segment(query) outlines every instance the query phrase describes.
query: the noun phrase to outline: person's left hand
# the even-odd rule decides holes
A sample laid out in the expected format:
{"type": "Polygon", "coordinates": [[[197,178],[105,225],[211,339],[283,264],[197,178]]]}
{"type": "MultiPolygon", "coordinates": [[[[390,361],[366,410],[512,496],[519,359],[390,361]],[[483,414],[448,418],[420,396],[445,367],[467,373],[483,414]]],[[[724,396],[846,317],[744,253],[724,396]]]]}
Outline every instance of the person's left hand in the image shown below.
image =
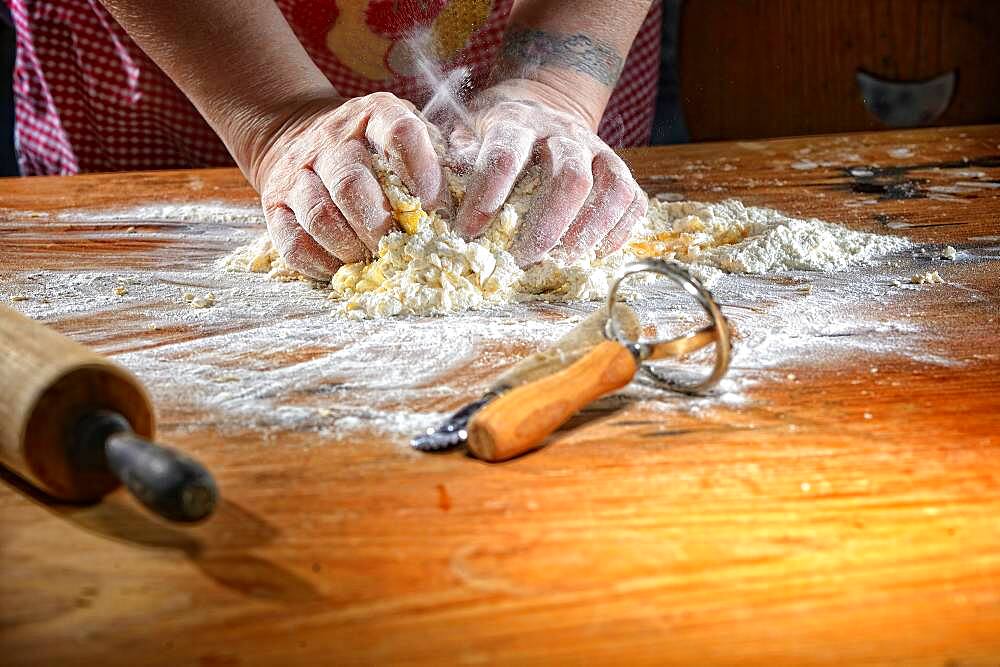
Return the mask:
{"type": "Polygon", "coordinates": [[[648,199],[621,158],[599,138],[583,118],[561,99],[533,82],[518,80],[505,82],[483,92],[473,101],[474,136],[466,127],[453,131],[452,142],[460,156],[475,166],[455,222],[456,230],[468,240],[480,235],[505,202],[522,170],[533,157],[543,168],[545,187],[520,227],[509,249],[522,268],[536,262],[559,244],[561,253],[572,260],[595,246],[598,256],[607,255],[623,246],[633,225],[646,214],[648,199]]]}

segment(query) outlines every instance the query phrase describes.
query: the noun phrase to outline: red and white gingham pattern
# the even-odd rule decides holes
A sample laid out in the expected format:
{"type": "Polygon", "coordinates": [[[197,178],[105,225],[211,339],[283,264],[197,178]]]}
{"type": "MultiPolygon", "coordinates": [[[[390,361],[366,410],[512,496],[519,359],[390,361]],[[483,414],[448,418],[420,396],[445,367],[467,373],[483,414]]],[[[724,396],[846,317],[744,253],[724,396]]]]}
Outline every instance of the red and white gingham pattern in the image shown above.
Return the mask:
{"type": "MultiPolygon", "coordinates": [[[[216,166],[233,164],[224,146],[188,100],[127,35],[97,0],[8,0],[18,40],[14,82],[17,150],[21,169],[25,175],[216,166]]],[[[635,40],[600,127],[600,135],[614,147],[646,144],[650,137],[659,69],[661,1],[655,1],[635,40]]],[[[305,5],[324,0],[275,0],[315,61],[341,94],[354,96],[385,89],[420,104],[425,93],[414,79],[399,77],[388,83],[368,80],[341,64],[322,44],[306,38],[306,31],[294,21],[305,5]]],[[[485,80],[498,52],[513,0],[494,0],[491,15],[455,59],[472,68],[474,82],[485,80]]]]}
{"type": "Polygon", "coordinates": [[[622,74],[612,94],[597,132],[611,147],[620,148],[647,145],[651,137],[660,69],[662,25],[662,0],[654,0],[651,8],[639,30],[627,57],[622,74]]]}

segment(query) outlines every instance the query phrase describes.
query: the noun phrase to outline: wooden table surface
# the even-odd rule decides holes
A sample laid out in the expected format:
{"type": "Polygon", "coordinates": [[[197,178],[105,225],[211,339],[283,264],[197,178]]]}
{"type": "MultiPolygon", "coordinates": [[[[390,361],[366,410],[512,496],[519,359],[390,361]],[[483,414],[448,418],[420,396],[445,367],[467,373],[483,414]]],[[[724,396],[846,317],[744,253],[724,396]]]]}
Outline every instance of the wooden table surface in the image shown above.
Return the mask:
{"type": "MultiPolygon", "coordinates": [[[[646,190],[710,201],[728,197],[880,233],[905,235],[922,245],[892,260],[897,276],[938,269],[948,284],[897,288],[885,281],[865,283],[880,295],[865,316],[908,325],[871,330],[887,339],[920,329],[920,352],[884,353],[874,344],[826,362],[814,355],[793,355],[755,374],[743,402],[672,412],[639,400],[593,415],[543,450],[503,465],[486,465],[458,454],[422,457],[407,451],[404,438],[380,431],[345,441],[263,416],[264,431],[232,413],[186,404],[139,368],[158,402],[161,439],[192,452],[214,470],[226,500],[214,518],[194,528],[177,528],[150,518],[120,491],[89,508],[47,503],[7,473],[0,484],[0,660],[4,664],[217,665],[430,663],[819,664],[998,665],[1000,656],[1000,126],[670,147],[625,154],[646,190]],[[960,251],[954,263],[938,259],[944,243],[960,251]]],[[[49,276],[108,270],[198,272],[232,246],[232,238],[201,225],[99,213],[143,203],[253,202],[253,194],[233,170],[213,170],[0,181],[0,293],[6,302],[49,276]]],[[[171,300],[81,302],[69,311],[30,297],[12,305],[126,362],[139,351],[170,375],[172,344],[226,332],[226,319],[192,320],[190,327],[145,327],[148,318],[181,307],[171,300]]],[[[255,354],[227,359],[232,373],[250,372],[338,353],[318,343],[288,352],[288,341],[263,339],[255,354]]],[[[511,360],[450,371],[455,389],[442,412],[475,395],[476,383],[511,360]]],[[[768,317],[767,305],[744,303],[745,318],[768,317]]],[[[394,321],[368,325],[370,335],[412,325],[394,321]]],[[[742,306],[737,293],[723,300],[731,316],[742,306]]],[[[753,284],[776,293],[788,286],[766,279],[753,284]]],[[[834,274],[816,288],[846,284],[834,274]]]]}

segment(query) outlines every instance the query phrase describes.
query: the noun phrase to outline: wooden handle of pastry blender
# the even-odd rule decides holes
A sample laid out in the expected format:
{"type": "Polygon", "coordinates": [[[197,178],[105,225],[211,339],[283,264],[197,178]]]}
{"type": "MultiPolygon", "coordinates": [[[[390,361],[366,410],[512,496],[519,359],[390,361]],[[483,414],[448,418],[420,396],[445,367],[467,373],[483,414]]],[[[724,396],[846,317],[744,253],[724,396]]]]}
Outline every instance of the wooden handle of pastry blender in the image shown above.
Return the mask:
{"type": "Polygon", "coordinates": [[[638,368],[636,359],[628,349],[617,342],[604,341],[566,369],[509,391],[490,403],[473,417],[468,427],[468,448],[477,458],[492,462],[507,460],[540,446],[545,439],[563,425],[579,410],[600,397],[623,387],[631,381],[638,368]]]}

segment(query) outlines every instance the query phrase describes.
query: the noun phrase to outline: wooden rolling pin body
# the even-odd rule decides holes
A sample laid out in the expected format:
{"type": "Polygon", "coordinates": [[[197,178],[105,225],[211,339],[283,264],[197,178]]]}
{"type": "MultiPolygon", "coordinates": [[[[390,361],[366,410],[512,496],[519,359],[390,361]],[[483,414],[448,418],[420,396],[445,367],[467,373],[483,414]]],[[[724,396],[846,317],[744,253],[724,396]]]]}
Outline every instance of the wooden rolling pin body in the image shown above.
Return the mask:
{"type": "Polygon", "coordinates": [[[153,410],[147,394],[136,378],[119,366],[48,328],[0,305],[0,459],[1,463],[55,498],[71,501],[95,501],[121,484],[104,466],[82,468],[71,461],[72,428],[86,415],[103,409],[125,416],[135,434],[152,439],[154,430],[153,410]]]}

